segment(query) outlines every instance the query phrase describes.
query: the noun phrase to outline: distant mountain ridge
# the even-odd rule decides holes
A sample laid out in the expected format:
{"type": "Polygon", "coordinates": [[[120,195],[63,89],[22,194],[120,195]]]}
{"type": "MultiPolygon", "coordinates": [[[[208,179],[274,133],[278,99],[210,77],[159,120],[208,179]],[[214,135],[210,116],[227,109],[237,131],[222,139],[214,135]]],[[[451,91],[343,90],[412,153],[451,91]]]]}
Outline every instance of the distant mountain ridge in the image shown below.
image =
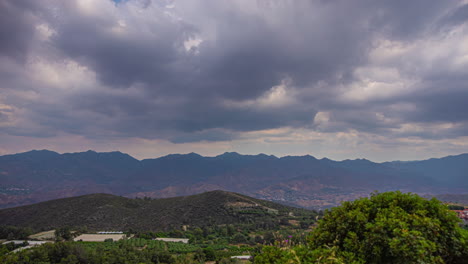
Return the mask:
{"type": "Polygon", "coordinates": [[[215,157],[204,157],[196,153],[168,155],[160,158],[139,160],[119,151],[99,153],[92,151],[60,154],[49,150],[35,150],[17,154],[0,156],[0,207],[9,207],[53,199],[100,192],[133,197],[137,196],[168,197],[193,194],[217,189],[241,193],[259,198],[278,201],[310,208],[322,208],[339,204],[343,200],[348,200],[367,195],[373,191],[401,190],[427,194],[448,193],[468,193],[468,183],[465,179],[468,166],[468,154],[418,161],[377,163],[363,159],[336,161],[324,158],[319,160],[311,155],[278,157],[263,154],[253,155],[243,155],[233,152],[225,153],[215,157]]]}
{"type": "Polygon", "coordinates": [[[21,227],[28,227],[34,230],[47,230],[62,227],[86,227],[91,231],[107,230],[162,231],[176,228],[180,229],[182,225],[188,225],[192,227],[198,227],[229,224],[240,224],[244,223],[257,224],[272,222],[278,224],[281,218],[293,216],[314,218],[318,213],[309,210],[291,207],[234,193],[222,191],[213,191],[189,196],[149,200],[151,199],[133,199],[107,194],[92,194],[76,197],[53,200],[19,207],[0,210],[0,225],[9,225],[21,227]]]}

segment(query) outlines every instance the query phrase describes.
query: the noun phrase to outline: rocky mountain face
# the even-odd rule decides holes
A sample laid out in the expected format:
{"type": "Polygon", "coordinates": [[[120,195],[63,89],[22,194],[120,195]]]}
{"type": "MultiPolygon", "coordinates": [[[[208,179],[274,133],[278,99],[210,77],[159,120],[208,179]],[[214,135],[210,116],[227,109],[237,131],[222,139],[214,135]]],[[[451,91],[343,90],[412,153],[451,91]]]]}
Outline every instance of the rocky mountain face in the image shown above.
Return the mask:
{"type": "Polygon", "coordinates": [[[289,156],[280,158],[263,154],[255,155],[241,155],[237,153],[227,153],[214,157],[204,157],[194,153],[170,155],[154,159],[138,160],[126,154],[119,152],[98,153],[93,151],[61,154],[46,150],[40,150],[11,155],[0,156],[0,207],[10,207],[53,199],[100,192],[132,197],[146,197],[158,198],[192,194],[215,190],[224,190],[237,192],[256,197],[309,208],[321,208],[336,205],[343,201],[367,195],[373,191],[403,190],[425,194],[450,193],[468,193],[468,182],[464,180],[468,165],[468,154],[421,161],[375,163],[364,159],[336,161],[325,159],[317,159],[311,156],[289,156]]]}

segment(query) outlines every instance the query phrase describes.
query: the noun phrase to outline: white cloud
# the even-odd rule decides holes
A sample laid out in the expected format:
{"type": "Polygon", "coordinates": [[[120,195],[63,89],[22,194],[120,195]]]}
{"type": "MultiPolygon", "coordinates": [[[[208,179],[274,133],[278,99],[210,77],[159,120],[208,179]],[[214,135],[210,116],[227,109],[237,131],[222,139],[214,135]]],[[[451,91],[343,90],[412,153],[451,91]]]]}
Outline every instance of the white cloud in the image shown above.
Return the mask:
{"type": "Polygon", "coordinates": [[[229,108],[252,108],[260,110],[265,109],[283,108],[294,105],[297,101],[296,96],[297,92],[295,90],[291,85],[291,79],[284,79],[280,84],[272,87],[256,99],[250,100],[239,101],[227,100],[224,103],[225,106],[229,108]]]}

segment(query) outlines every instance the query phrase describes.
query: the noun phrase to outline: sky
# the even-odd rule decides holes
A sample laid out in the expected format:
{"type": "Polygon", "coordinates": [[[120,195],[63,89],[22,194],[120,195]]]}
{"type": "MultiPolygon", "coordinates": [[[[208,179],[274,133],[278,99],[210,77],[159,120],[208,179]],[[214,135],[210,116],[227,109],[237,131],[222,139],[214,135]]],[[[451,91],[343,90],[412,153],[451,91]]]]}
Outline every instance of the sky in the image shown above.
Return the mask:
{"type": "Polygon", "coordinates": [[[130,0],[0,0],[0,155],[42,148],[62,152],[119,150],[140,159],[179,153],[194,152],[208,156],[234,151],[244,154],[302,155],[309,154],[319,158],[344,159],[365,158],[376,161],[425,159],[468,152],[468,1],[386,0],[130,0]]]}

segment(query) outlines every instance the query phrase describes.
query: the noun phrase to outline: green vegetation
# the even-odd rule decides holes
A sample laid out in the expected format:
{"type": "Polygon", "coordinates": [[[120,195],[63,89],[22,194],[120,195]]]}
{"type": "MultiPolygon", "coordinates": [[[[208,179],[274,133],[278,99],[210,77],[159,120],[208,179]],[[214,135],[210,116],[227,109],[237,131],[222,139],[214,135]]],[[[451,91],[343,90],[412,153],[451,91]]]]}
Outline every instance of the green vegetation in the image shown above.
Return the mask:
{"type": "MultiPolygon", "coordinates": [[[[244,254],[253,255],[260,251],[261,247],[288,239],[293,243],[305,243],[307,230],[315,223],[318,212],[286,206],[233,193],[215,191],[193,196],[164,199],[132,199],[109,195],[98,194],[58,200],[17,208],[0,210],[0,223],[11,223],[37,231],[54,229],[57,243],[39,246],[16,253],[5,254],[0,259],[0,263],[201,263],[206,260],[217,261],[221,263],[231,263],[231,256],[244,254]],[[107,240],[103,242],[66,242],[81,233],[104,230],[123,230],[133,238],[119,241],[107,240]],[[189,238],[189,244],[154,241],[155,237],[189,238]]],[[[4,227],[4,234],[1,238],[26,238],[31,232],[26,232],[23,236],[18,227],[4,227]],[[13,232],[18,235],[6,235],[13,232]]]]}
{"type": "Polygon", "coordinates": [[[25,246],[29,245],[28,242],[24,242],[20,244],[15,244],[11,242],[9,243],[0,244],[0,258],[1,260],[1,256],[8,254],[14,250],[21,247],[25,247],[25,246]]]}
{"type": "Polygon", "coordinates": [[[460,205],[453,204],[449,204],[448,207],[448,209],[453,210],[464,210],[465,208],[464,206],[460,205]]]}
{"type": "Polygon", "coordinates": [[[58,237],[57,243],[39,246],[12,254],[6,254],[12,250],[3,251],[3,256],[0,255],[0,263],[202,263],[206,261],[216,261],[220,263],[237,263],[229,258],[234,255],[256,255],[264,245],[283,244],[296,245],[305,243],[307,231],[299,223],[311,223],[315,221],[309,216],[292,216],[288,214],[272,220],[267,224],[261,222],[195,227],[184,227],[184,229],[176,229],[164,232],[138,232],[131,234],[133,238],[116,241],[108,240],[104,242],[69,242],[63,241],[70,233],[70,228],[66,227],[57,229],[55,233],[58,237]],[[157,237],[168,237],[189,238],[189,244],[153,240],[157,237]],[[288,222],[294,218],[293,224],[288,222]]]}
{"type": "MultiPolygon", "coordinates": [[[[298,210],[291,212],[289,207],[285,207],[256,203],[249,198],[234,196],[224,196],[228,201],[211,203],[223,206],[220,210],[226,213],[211,216],[211,220],[201,225],[194,225],[187,223],[176,228],[165,230],[130,230],[131,238],[118,241],[107,240],[103,242],[77,242],[65,241],[72,237],[71,230],[76,230],[75,236],[87,228],[76,229],[65,226],[56,229],[57,243],[44,245],[14,253],[15,245],[1,245],[0,250],[0,263],[139,263],[204,263],[209,260],[219,263],[236,263],[230,257],[236,255],[250,255],[255,257],[255,263],[264,264],[275,264],[323,263],[327,264],[402,263],[439,263],[458,264],[465,263],[468,258],[468,231],[463,228],[459,219],[447,206],[435,199],[427,200],[410,193],[388,192],[386,193],[374,193],[368,198],[363,198],[350,202],[345,202],[340,206],[327,211],[317,225],[314,220],[318,213],[304,210],[298,210]],[[189,238],[190,244],[153,240],[157,237],[166,237],[189,238]],[[219,224],[220,219],[212,219],[215,216],[221,218],[225,216],[236,217],[237,221],[229,223],[219,224]]],[[[0,234],[10,236],[23,237],[31,232],[15,227],[0,227],[0,234]]],[[[136,202],[150,203],[156,200],[141,199],[136,202]]]]}
{"type": "Polygon", "coordinates": [[[55,237],[57,241],[61,241],[63,240],[68,241],[72,239],[73,237],[72,233],[69,227],[61,227],[55,230],[55,237]]]}
{"type": "Polygon", "coordinates": [[[134,239],[129,239],[116,242],[65,242],[49,243],[13,254],[6,254],[15,248],[2,249],[10,245],[0,247],[0,263],[65,263],[159,263],[204,263],[204,261],[221,261],[222,259],[229,260],[230,256],[242,254],[251,254],[259,250],[259,248],[250,246],[218,245],[211,247],[204,245],[196,245],[173,242],[166,242],[138,238],[134,239]]]}
{"type": "MultiPolygon", "coordinates": [[[[133,238],[117,241],[107,240],[103,242],[66,242],[72,235],[69,227],[62,227],[55,230],[57,243],[39,246],[13,254],[6,250],[0,258],[0,263],[203,263],[207,261],[216,261],[220,263],[238,263],[230,256],[237,255],[256,255],[264,245],[287,243],[293,245],[305,243],[307,232],[305,228],[314,223],[315,213],[292,215],[285,211],[277,211],[273,216],[266,210],[260,218],[246,218],[246,221],[237,224],[205,225],[200,227],[192,226],[184,226],[180,229],[164,231],[131,232],[127,234],[133,238]],[[189,238],[189,244],[153,240],[157,237],[166,237],[189,238]]],[[[246,212],[236,207],[232,209],[237,211],[238,217],[246,217],[245,214],[252,215],[252,211],[246,212]]],[[[84,231],[82,230],[73,231],[75,236],[84,231]]]]}
{"type": "Polygon", "coordinates": [[[10,240],[19,239],[17,240],[27,239],[28,236],[32,234],[32,230],[29,228],[24,228],[12,226],[0,226],[0,238],[2,238],[10,240]]]}
{"type": "Polygon", "coordinates": [[[0,210],[0,225],[11,225],[30,228],[36,232],[67,227],[76,230],[86,227],[89,231],[118,230],[135,232],[140,231],[150,231],[154,232],[178,229],[185,225],[203,228],[225,224],[230,225],[249,224],[259,227],[275,229],[279,226],[280,221],[297,220],[310,221],[318,214],[314,211],[291,207],[234,193],[219,191],[213,191],[196,195],[163,199],[133,199],[104,194],[95,194],[49,201],[32,205],[0,210]]]}
{"type": "Polygon", "coordinates": [[[327,211],[324,217],[310,235],[306,244],[285,247],[277,246],[265,247],[255,259],[255,263],[381,263],[466,263],[468,256],[468,232],[459,227],[459,220],[454,213],[449,211],[447,207],[436,199],[426,200],[414,194],[404,194],[400,192],[389,192],[379,194],[375,193],[369,198],[364,198],[351,202],[345,202],[340,206],[327,211]]]}

